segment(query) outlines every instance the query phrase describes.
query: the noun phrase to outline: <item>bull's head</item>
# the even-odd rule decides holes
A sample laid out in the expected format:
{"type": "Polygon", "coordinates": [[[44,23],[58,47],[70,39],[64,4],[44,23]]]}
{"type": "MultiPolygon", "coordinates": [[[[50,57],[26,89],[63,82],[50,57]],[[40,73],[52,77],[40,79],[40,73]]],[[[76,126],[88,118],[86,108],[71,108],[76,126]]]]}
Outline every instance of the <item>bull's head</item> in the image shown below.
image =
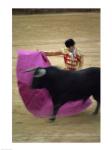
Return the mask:
{"type": "Polygon", "coordinates": [[[45,81],[46,69],[44,68],[37,67],[35,68],[31,68],[26,70],[25,72],[34,72],[32,80],[32,85],[30,86],[34,89],[38,89],[45,88],[45,81]]]}

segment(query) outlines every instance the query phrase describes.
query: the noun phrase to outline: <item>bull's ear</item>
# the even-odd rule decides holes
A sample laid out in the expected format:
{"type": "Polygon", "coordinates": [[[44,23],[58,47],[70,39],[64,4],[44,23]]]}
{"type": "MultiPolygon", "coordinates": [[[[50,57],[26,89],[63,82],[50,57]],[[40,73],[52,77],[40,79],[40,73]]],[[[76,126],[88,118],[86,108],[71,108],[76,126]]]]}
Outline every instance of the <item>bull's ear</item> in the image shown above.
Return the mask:
{"type": "Polygon", "coordinates": [[[40,68],[42,69],[38,69],[38,73],[35,75],[34,76],[34,77],[38,77],[36,78],[44,76],[46,73],[46,69],[40,68]]]}

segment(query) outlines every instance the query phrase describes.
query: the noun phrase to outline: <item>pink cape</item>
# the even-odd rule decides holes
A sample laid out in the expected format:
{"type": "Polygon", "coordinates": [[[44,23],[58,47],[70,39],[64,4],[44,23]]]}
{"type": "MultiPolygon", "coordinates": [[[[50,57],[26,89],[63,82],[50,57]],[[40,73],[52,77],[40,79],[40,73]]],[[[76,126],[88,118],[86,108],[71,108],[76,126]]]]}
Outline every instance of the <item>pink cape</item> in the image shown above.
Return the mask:
{"type": "MultiPolygon", "coordinates": [[[[31,83],[32,79],[33,73],[29,72],[24,72],[25,70],[30,68],[42,66],[40,67],[46,67],[51,65],[47,57],[44,52],[40,51],[33,51],[27,50],[29,51],[23,50],[19,50],[18,53],[17,68],[16,73],[17,71],[17,77],[19,92],[26,107],[28,111],[32,113],[33,115],[41,117],[47,117],[51,115],[53,107],[52,105],[52,101],[51,97],[49,93],[46,89],[37,89],[35,90],[30,88],[31,83]]],[[[85,110],[91,104],[91,100],[89,99],[83,104],[80,100],[69,102],[62,106],[59,110],[57,116],[66,116],[75,115],[85,110]]]]}

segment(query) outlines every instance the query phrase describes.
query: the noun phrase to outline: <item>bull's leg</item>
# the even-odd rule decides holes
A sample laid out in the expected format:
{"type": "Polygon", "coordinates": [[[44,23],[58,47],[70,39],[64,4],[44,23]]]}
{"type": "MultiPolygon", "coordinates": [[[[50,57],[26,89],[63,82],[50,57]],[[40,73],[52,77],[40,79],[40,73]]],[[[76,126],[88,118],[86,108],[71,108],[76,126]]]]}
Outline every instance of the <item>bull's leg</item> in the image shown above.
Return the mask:
{"type": "Polygon", "coordinates": [[[51,116],[50,121],[55,121],[56,117],[56,115],[60,107],[60,105],[56,105],[56,107],[54,104],[53,112],[51,116]]]}
{"type": "Polygon", "coordinates": [[[93,95],[96,101],[97,101],[97,105],[95,111],[93,113],[94,115],[98,114],[98,112],[100,108],[100,97],[101,96],[93,95]]]}
{"type": "Polygon", "coordinates": [[[95,111],[93,113],[94,115],[98,114],[98,113],[100,106],[100,102],[97,102],[97,105],[95,111]]]}

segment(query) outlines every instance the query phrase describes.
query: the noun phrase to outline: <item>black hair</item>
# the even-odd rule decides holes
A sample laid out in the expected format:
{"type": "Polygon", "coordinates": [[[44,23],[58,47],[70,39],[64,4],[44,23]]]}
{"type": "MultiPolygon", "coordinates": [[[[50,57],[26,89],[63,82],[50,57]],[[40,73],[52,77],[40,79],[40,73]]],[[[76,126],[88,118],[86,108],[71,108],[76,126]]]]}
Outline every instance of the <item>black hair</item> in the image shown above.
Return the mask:
{"type": "Polygon", "coordinates": [[[69,39],[65,41],[65,45],[67,48],[71,48],[69,47],[74,46],[76,42],[72,39],[69,39]]]}

